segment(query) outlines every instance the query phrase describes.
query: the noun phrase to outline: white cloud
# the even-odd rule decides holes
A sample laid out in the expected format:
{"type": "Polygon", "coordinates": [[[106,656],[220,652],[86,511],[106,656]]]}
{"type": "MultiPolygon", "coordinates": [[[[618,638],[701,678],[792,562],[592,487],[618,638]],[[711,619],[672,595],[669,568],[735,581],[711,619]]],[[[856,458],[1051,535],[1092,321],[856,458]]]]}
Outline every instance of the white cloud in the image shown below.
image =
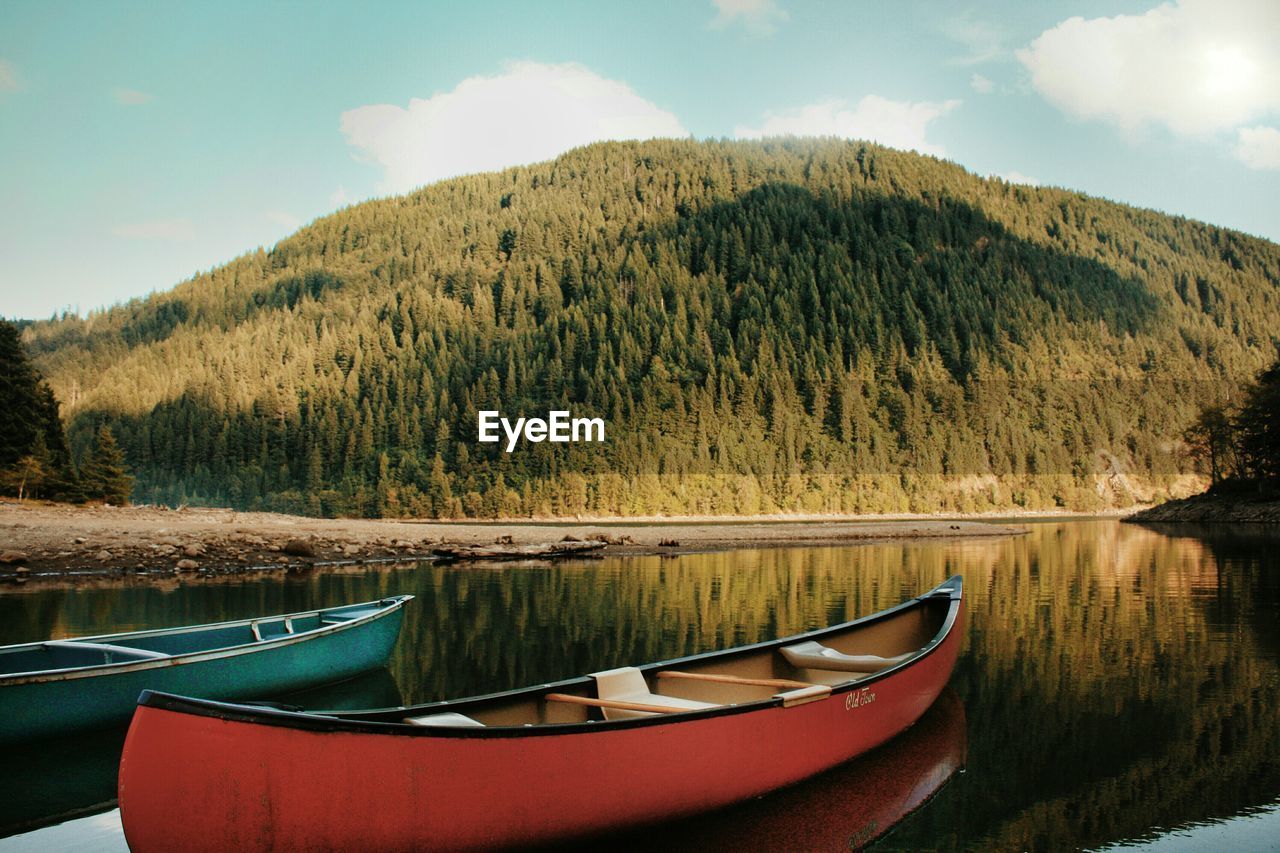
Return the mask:
{"type": "Polygon", "coordinates": [[[1280,170],[1280,130],[1270,127],[1258,126],[1256,127],[1240,128],[1238,132],[1238,143],[1234,153],[1239,160],[1249,168],[1261,170],[1280,170]]]}
{"type": "Polygon", "coordinates": [[[740,22],[752,34],[763,36],[772,34],[780,24],[785,23],[789,18],[788,13],[779,7],[776,0],[711,0],[718,14],[711,22],[712,28],[723,29],[740,22]]]}
{"type": "Polygon", "coordinates": [[[988,78],[978,73],[974,73],[970,80],[970,85],[973,90],[981,94],[988,94],[992,92],[994,88],[994,82],[988,78]]]}
{"type": "Polygon", "coordinates": [[[1006,36],[1004,28],[990,21],[976,20],[968,14],[948,20],[941,28],[944,35],[963,46],[967,53],[950,61],[954,64],[963,65],[981,64],[1006,57],[1005,40],[1006,36]]]}
{"type": "Polygon", "coordinates": [[[759,138],[767,136],[832,136],[870,140],[891,147],[916,151],[937,156],[946,156],[942,148],[926,139],[929,123],[959,107],[961,100],[951,100],[943,102],[899,102],[868,94],[851,109],[845,100],[830,100],[775,113],[767,113],[760,127],[735,127],[735,135],[739,138],[759,138]]]}
{"type": "Polygon", "coordinates": [[[268,221],[285,227],[291,230],[295,230],[302,225],[302,221],[294,215],[282,210],[270,210],[263,213],[264,218],[268,221]]]}
{"type": "Polygon", "coordinates": [[[462,81],[454,90],[425,99],[411,99],[407,108],[388,104],[367,105],[342,113],[341,130],[350,144],[384,168],[383,191],[398,192],[451,176],[498,169],[548,159],[574,147],[598,141],[688,136],[687,132],[674,115],[645,100],[624,83],[602,77],[575,63],[555,65],[511,62],[499,76],[477,76],[462,81]]]}
{"type": "Polygon", "coordinates": [[[145,222],[120,224],[111,229],[111,233],[118,237],[129,239],[158,240],[173,241],[190,239],[196,235],[193,223],[187,219],[170,219],[145,222]]]}
{"type": "Polygon", "coordinates": [[[1073,17],[1046,31],[1016,55],[1031,74],[1034,88],[1066,113],[1080,118],[1104,120],[1131,133],[1148,124],[1161,124],[1178,134],[1205,134],[1232,128],[1280,107],[1280,4],[1270,0],[1183,0],[1158,6],[1143,14],[1090,19],[1073,17]]]}
{"type": "Polygon", "coordinates": [[[1033,186],[1039,186],[1041,182],[1037,179],[1033,177],[1025,175],[1016,171],[1012,170],[996,176],[1010,183],[1023,184],[1033,186]]]}
{"type": "Polygon", "coordinates": [[[145,104],[153,100],[153,95],[136,90],[124,88],[115,88],[111,93],[114,100],[118,103],[127,106],[136,106],[145,104]]]}
{"type": "Polygon", "coordinates": [[[0,92],[9,91],[17,91],[19,87],[16,70],[12,63],[6,60],[0,59],[0,92]]]}
{"type": "Polygon", "coordinates": [[[335,191],[330,195],[329,200],[332,205],[336,207],[343,207],[348,201],[348,195],[344,186],[339,185],[335,191]]]}

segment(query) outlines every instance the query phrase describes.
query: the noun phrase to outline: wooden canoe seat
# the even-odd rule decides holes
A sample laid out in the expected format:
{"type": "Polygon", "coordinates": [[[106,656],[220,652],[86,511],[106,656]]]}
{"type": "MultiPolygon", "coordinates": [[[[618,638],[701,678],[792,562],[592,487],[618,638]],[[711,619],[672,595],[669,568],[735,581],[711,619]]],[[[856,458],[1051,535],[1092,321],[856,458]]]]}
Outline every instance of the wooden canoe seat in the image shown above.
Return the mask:
{"type": "Polygon", "coordinates": [[[875,655],[851,655],[843,653],[814,641],[807,641],[783,647],[779,650],[791,666],[801,669],[828,670],[865,674],[877,672],[899,663],[910,657],[914,651],[888,658],[875,655]]]}
{"type": "Polygon", "coordinates": [[[602,707],[601,711],[606,720],[653,716],[661,710],[672,712],[698,710],[715,707],[715,704],[673,697],[652,693],[640,670],[634,667],[624,667],[591,674],[596,683],[597,694],[600,700],[647,706],[652,710],[638,710],[619,707],[602,707]]]}
{"type": "Polygon", "coordinates": [[[403,718],[403,722],[415,726],[430,727],[434,726],[455,727],[484,727],[483,723],[456,712],[445,712],[419,716],[403,718]]]}

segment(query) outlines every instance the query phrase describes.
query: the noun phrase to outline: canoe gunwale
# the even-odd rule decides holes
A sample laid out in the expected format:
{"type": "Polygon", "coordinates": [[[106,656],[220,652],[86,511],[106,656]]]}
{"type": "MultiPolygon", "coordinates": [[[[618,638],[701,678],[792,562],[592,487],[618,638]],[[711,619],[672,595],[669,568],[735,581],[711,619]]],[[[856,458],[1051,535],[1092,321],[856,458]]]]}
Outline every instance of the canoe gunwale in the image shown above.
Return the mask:
{"type": "MultiPolygon", "coordinates": [[[[20,685],[66,681],[190,664],[257,653],[344,632],[373,622],[401,608],[415,597],[411,595],[395,595],[372,601],[277,615],[256,617],[190,626],[71,638],[67,642],[90,644],[115,639],[177,635],[205,630],[247,626],[263,620],[278,620],[317,616],[327,612],[374,606],[374,610],[366,615],[305,631],[288,633],[236,645],[153,658],[10,674],[0,674],[0,688],[20,685]]],[[[26,648],[39,648],[47,640],[0,647],[0,652],[26,648]]]]}
{"type": "MultiPolygon", "coordinates": [[[[553,736],[687,723],[785,706],[783,699],[775,696],[758,700],[670,714],[600,721],[473,727],[425,727],[402,723],[253,707],[240,704],[192,698],[146,689],[139,698],[138,705],[185,714],[321,733],[354,733],[443,738],[507,738],[553,736]]],[[[957,624],[963,600],[963,580],[958,574],[928,592],[887,609],[846,622],[790,636],[637,666],[644,673],[663,668],[687,665],[827,636],[894,617],[903,611],[946,596],[951,603],[937,633],[910,657],[883,670],[831,686],[832,698],[890,679],[930,657],[946,642],[957,624]]],[[[572,679],[483,695],[386,710],[406,717],[438,712],[465,710],[468,706],[520,696],[533,696],[591,685],[591,676],[579,676],[572,679]]]]}

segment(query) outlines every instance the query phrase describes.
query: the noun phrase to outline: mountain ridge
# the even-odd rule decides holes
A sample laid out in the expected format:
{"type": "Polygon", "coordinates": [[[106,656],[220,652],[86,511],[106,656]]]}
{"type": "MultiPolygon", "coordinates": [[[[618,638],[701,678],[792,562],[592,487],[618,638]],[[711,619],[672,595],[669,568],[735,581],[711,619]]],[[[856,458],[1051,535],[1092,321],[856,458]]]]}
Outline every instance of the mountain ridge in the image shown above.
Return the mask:
{"type": "Polygon", "coordinates": [[[952,164],[856,142],[775,140],[749,143],[673,141],[597,144],[540,164],[440,182],[403,196],[364,202],[317,220],[269,250],[251,253],[167,291],[87,318],[32,324],[23,337],[63,403],[73,447],[103,421],[114,426],[139,476],[138,497],[331,514],[492,515],[594,512],[888,511],[1062,506],[1082,510],[1131,501],[1109,485],[1120,473],[1147,495],[1166,494],[1192,472],[1174,446],[1195,405],[1255,373],[1276,352],[1280,248],[1260,238],[1060,190],[979,178],[952,164]],[[489,453],[473,440],[478,407],[532,414],[571,402],[608,417],[612,442],[603,454],[543,446],[515,459],[489,453]],[[1024,411],[1036,401],[1053,415],[1039,424],[1024,411]]]}

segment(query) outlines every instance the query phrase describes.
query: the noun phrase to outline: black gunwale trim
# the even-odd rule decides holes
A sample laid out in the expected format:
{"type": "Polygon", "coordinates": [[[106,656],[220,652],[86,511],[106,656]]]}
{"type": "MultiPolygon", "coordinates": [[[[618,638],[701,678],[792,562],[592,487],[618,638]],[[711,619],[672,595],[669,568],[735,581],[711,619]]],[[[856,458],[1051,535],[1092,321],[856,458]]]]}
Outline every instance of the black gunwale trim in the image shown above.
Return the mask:
{"type": "MultiPolygon", "coordinates": [[[[782,699],[772,697],[751,702],[669,715],[583,723],[552,723],[515,726],[457,727],[431,727],[303,712],[292,712],[180,696],[145,689],[138,699],[139,706],[204,717],[319,733],[357,733],[418,737],[475,738],[547,737],[689,723],[782,706],[782,699]]],[[[893,666],[851,682],[832,687],[832,696],[848,693],[891,678],[933,654],[949,636],[956,624],[963,597],[963,580],[957,574],[929,592],[882,611],[839,624],[791,636],[639,666],[641,672],[790,644],[886,619],[945,595],[952,602],[938,632],[917,654],[893,666]]],[[[591,676],[582,676],[557,682],[461,699],[361,713],[395,712],[400,717],[461,710],[495,700],[523,696],[533,697],[570,688],[591,685],[591,676]]]]}

